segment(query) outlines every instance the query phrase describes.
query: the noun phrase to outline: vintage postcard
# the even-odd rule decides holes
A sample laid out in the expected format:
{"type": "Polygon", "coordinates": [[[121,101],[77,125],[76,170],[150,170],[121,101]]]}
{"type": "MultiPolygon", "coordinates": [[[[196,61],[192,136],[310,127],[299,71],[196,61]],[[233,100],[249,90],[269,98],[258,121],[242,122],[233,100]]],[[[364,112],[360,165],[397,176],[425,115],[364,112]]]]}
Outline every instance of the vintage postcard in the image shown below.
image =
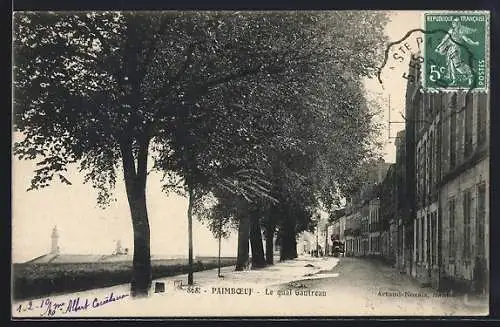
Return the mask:
{"type": "Polygon", "coordinates": [[[193,317],[485,316],[489,314],[489,246],[490,14],[486,11],[139,11],[17,12],[13,13],[12,288],[12,319],[193,317]]]}

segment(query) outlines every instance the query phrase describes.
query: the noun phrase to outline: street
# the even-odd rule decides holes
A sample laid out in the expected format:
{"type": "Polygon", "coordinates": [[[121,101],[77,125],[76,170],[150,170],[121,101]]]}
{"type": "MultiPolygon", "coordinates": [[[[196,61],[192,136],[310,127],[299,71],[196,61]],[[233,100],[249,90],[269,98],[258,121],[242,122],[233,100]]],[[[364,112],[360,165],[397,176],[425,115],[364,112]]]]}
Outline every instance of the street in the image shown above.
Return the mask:
{"type": "Polygon", "coordinates": [[[449,294],[441,294],[430,288],[424,288],[410,277],[374,259],[347,258],[341,258],[341,263],[325,274],[337,273],[338,277],[327,276],[321,279],[307,280],[295,282],[295,286],[311,289],[319,289],[326,290],[330,297],[334,297],[333,304],[331,308],[331,315],[375,315],[379,316],[404,315],[413,316],[444,315],[486,315],[488,311],[488,302],[470,297],[458,296],[453,296],[449,294]]]}
{"type": "Polygon", "coordinates": [[[195,316],[338,316],[413,316],[486,315],[489,307],[483,302],[458,296],[439,294],[428,288],[423,288],[409,277],[373,259],[347,258],[319,258],[304,256],[293,260],[277,263],[264,269],[235,272],[233,267],[226,267],[221,270],[223,278],[217,278],[217,269],[195,273],[195,285],[187,287],[187,275],[170,277],[153,281],[153,290],[156,282],[165,282],[165,292],[151,294],[148,298],[132,299],[128,294],[128,284],[88,291],[32,300],[32,309],[23,310],[29,305],[27,301],[15,303],[12,310],[14,316],[41,316],[68,317],[121,315],[134,317],[154,316],[158,317],[195,316]],[[18,313],[19,305],[23,308],[18,313]]]}

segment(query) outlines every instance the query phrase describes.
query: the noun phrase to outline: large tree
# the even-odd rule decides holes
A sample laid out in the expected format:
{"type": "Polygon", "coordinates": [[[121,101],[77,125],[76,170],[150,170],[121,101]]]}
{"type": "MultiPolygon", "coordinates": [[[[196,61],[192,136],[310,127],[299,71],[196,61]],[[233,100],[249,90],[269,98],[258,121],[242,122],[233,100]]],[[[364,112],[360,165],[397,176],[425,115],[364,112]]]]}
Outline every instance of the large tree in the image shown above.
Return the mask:
{"type": "Polygon", "coordinates": [[[254,117],[265,116],[268,112],[260,110],[249,116],[248,111],[256,108],[246,101],[265,94],[259,87],[266,82],[286,83],[298,93],[296,81],[313,76],[319,64],[347,67],[357,75],[370,74],[380,41],[380,33],[383,23],[378,14],[346,12],[338,13],[233,13],[229,12],[137,13],[102,12],[98,13],[17,13],[14,18],[14,127],[24,138],[16,144],[15,153],[19,158],[37,160],[40,167],[35,172],[31,188],[46,187],[55,177],[69,184],[64,173],[68,164],[78,163],[86,178],[99,190],[98,203],[104,206],[109,203],[119,172],[123,171],[134,235],[133,279],[131,285],[132,296],[147,294],[151,283],[150,236],[145,190],[148,173],[148,158],[160,161],[154,167],[160,169],[175,169],[185,180],[188,194],[193,195],[196,189],[208,189],[222,180],[239,195],[243,194],[232,174],[246,167],[245,162],[227,162],[214,173],[204,174],[194,173],[233,155],[222,146],[206,155],[203,147],[185,148],[192,142],[221,132],[225,135],[236,133],[239,141],[252,143],[254,134],[259,140],[270,130],[259,124],[249,132],[221,118],[217,128],[207,128],[209,124],[195,125],[201,117],[254,117]],[[218,91],[228,97],[223,101],[215,96],[218,91]],[[201,164],[201,168],[192,166],[195,161],[201,164]]]}
{"type": "MultiPolygon", "coordinates": [[[[350,78],[332,79],[331,75],[325,74],[320,81],[308,84],[308,88],[303,88],[311,93],[304,92],[298,97],[291,95],[288,99],[272,98],[278,102],[287,104],[283,107],[269,102],[275,110],[274,119],[279,119],[280,123],[275,129],[269,143],[262,147],[268,159],[260,167],[265,173],[272,186],[270,194],[279,203],[262,201],[254,205],[238,206],[236,211],[232,202],[224,202],[227,206],[226,210],[237,217],[239,224],[238,269],[243,269],[248,262],[249,240],[252,245],[252,266],[262,266],[264,262],[260,231],[260,225],[265,227],[267,263],[273,264],[273,242],[277,227],[282,260],[292,259],[297,256],[296,245],[296,235],[315,226],[314,213],[320,206],[327,210],[331,210],[337,205],[341,195],[341,191],[352,184],[352,178],[359,163],[372,157],[374,153],[372,141],[377,130],[371,119],[373,114],[370,110],[363,96],[363,90],[358,79],[350,78]]],[[[224,209],[219,205],[218,210],[224,209]]]]}
{"type": "MultiPolygon", "coordinates": [[[[279,75],[279,79],[266,84],[265,92],[261,92],[259,97],[254,97],[247,105],[254,108],[267,107],[275,109],[270,121],[276,123],[268,143],[263,145],[268,159],[264,168],[273,184],[273,196],[281,201],[269,207],[260,205],[257,211],[251,206],[240,207],[243,211],[235,214],[239,217],[238,269],[242,269],[248,260],[249,236],[252,222],[258,221],[258,217],[263,217],[267,242],[267,262],[272,263],[273,239],[276,227],[280,226],[278,238],[282,243],[282,259],[296,257],[296,234],[314,226],[313,211],[320,203],[330,210],[339,201],[341,191],[350,185],[350,176],[359,162],[372,155],[372,138],[376,130],[372,120],[373,112],[366,103],[360,77],[372,74],[376,66],[375,56],[378,47],[367,49],[366,57],[349,51],[359,51],[362,44],[380,44],[384,19],[377,15],[367,16],[348,13],[345,17],[333,16],[323,17],[322,24],[331,28],[322,40],[316,43],[314,49],[303,56],[309,60],[300,66],[300,74],[279,75]],[[351,28],[360,22],[359,33],[341,33],[344,29],[351,28]],[[356,41],[351,38],[356,34],[356,41]]],[[[266,81],[260,81],[261,86],[266,81]]]]}

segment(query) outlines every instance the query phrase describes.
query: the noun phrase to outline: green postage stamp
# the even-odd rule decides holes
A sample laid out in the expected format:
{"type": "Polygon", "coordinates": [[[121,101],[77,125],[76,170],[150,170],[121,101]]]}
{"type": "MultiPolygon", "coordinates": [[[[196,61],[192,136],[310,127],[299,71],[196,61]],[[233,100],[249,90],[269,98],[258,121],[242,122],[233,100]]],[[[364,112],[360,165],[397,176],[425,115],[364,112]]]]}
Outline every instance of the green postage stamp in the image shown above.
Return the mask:
{"type": "Polygon", "coordinates": [[[489,87],[489,12],[433,12],[424,14],[425,41],[423,79],[425,91],[451,91],[458,90],[487,91],[489,87]]]}

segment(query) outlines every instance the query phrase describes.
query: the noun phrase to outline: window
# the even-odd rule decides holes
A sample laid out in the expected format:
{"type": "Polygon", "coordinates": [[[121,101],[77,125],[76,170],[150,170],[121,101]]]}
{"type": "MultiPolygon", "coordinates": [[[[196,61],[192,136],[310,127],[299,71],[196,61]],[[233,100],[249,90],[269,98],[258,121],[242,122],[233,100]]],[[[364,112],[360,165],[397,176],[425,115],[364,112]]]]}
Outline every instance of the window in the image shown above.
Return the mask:
{"type": "Polygon", "coordinates": [[[477,115],[477,143],[479,147],[484,144],[486,140],[487,134],[487,94],[478,94],[477,115]]]}
{"type": "Polygon", "coordinates": [[[432,94],[426,94],[424,98],[424,109],[425,111],[424,120],[428,120],[432,113],[433,107],[433,98],[434,98],[432,94]]]}
{"type": "Polygon", "coordinates": [[[426,234],[426,262],[430,262],[431,258],[431,254],[432,254],[431,250],[432,244],[431,239],[432,241],[431,226],[431,214],[429,214],[427,215],[426,234]]]}
{"type": "Polygon", "coordinates": [[[440,172],[439,166],[441,162],[441,149],[440,149],[442,142],[442,125],[443,124],[439,123],[436,135],[435,136],[434,147],[435,159],[433,163],[434,175],[433,173],[434,179],[434,183],[437,184],[440,180],[441,175],[440,172]]]}
{"type": "Polygon", "coordinates": [[[429,138],[428,147],[429,147],[428,154],[428,165],[429,179],[428,177],[429,192],[432,194],[434,187],[434,170],[433,172],[435,159],[434,156],[434,133],[431,131],[429,138]]]}
{"type": "Polygon", "coordinates": [[[436,266],[437,262],[438,250],[437,229],[437,214],[438,213],[434,212],[431,215],[431,264],[436,266]]]}
{"type": "Polygon", "coordinates": [[[453,93],[451,102],[450,119],[450,147],[449,145],[450,151],[450,169],[454,168],[456,164],[456,154],[457,146],[456,142],[457,138],[457,95],[453,93]]]}
{"type": "Polygon", "coordinates": [[[472,140],[473,118],[473,95],[469,92],[466,96],[465,120],[465,135],[464,152],[464,156],[467,157],[472,153],[472,140]]]}
{"type": "Polygon", "coordinates": [[[448,246],[449,248],[449,255],[450,261],[454,261],[455,257],[456,250],[455,245],[455,220],[456,216],[455,205],[455,199],[450,199],[448,203],[449,226],[449,242],[448,246]]]}
{"type": "Polygon", "coordinates": [[[433,115],[435,115],[442,111],[443,93],[441,92],[438,93],[434,94],[431,95],[431,108],[430,113],[433,115]]]}
{"type": "Polygon", "coordinates": [[[379,208],[377,206],[376,211],[376,218],[377,226],[377,230],[380,230],[381,225],[380,222],[379,212],[379,208]]]}
{"type": "Polygon", "coordinates": [[[418,147],[417,149],[416,164],[416,183],[417,191],[416,189],[417,197],[417,203],[420,203],[421,199],[422,190],[421,183],[421,176],[422,178],[421,169],[421,159],[420,161],[421,155],[421,147],[418,147]]]}
{"type": "Polygon", "coordinates": [[[478,186],[477,214],[476,223],[476,228],[477,232],[476,233],[477,255],[481,258],[485,258],[485,222],[486,214],[485,210],[486,206],[486,187],[484,183],[478,186]]]}
{"type": "Polygon", "coordinates": [[[421,160],[422,168],[421,167],[422,175],[423,187],[422,191],[423,191],[422,197],[423,203],[426,203],[427,189],[428,184],[427,181],[427,171],[426,171],[428,166],[427,163],[427,152],[428,154],[427,147],[427,140],[423,142],[422,152],[422,156],[421,160]]]}
{"type": "Polygon", "coordinates": [[[463,195],[463,205],[464,227],[464,260],[470,260],[471,254],[471,201],[472,203],[471,194],[471,190],[466,190],[463,195]]]}
{"type": "Polygon", "coordinates": [[[437,143],[441,145],[441,155],[440,153],[441,159],[440,161],[441,165],[441,176],[443,176],[447,173],[448,169],[449,161],[449,145],[450,143],[449,138],[450,128],[449,121],[450,121],[449,117],[443,117],[443,118],[440,125],[441,129],[441,134],[439,143],[437,143]]]}
{"type": "Polygon", "coordinates": [[[425,221],[424,217],[421,217],[420,222],[421,223],[420,230],[420,238],[421,236],[420,243],[420,251],[421,253],[420,257],[421,261],[424,261],[425,259],[424,253],[425,249],[424,244],[425,240],[424,236],[425,226],[425,221]]]}
{"type": "Polygon", "coordinates": [[[419,130],[423,128],[424,127],[425,117],[426,106],[425,105],[426,101],[425,100],[425,96],[419,96],[420,118],[419,116],[419,130]]]}
{"type": "Polygon", "coordinates": [[[415,236],[416,242],[415,246],[416,262],[418,262],[420,261],[419,248],[419,236],[420,238],[419,229],[419,222],[417,219],[415,222],[415,236]]]}
{"type": "MultiPolygon", "coordinates": [[[[461,163],[464,158],[464,134],[465,136],[464,130],[465,112],[464,107],[460,107],[460,104],[464,102],[466,100],[460,99],[456,114],[456,133],[457,137],[456,144],[457,150],[456,148],[457,154],[457,164],[461,163]]],[[[463,95],[461,95],[461,97],[466,97],[463,95]]]]}
{"type": "Polygon", "coordinates": [[[437,97],[436,106],[436,112],[438,113],[442,111],[443,107],[443,102],[445,98],[444,94],[443,92],[439,92],[436,96],[437,97]]]}
{"type": "Polygon", "coordinates": [[[404,247],[403,240],[403,230],[400,225],[399,227],[398,225],[397,238],[398,236],[397,240],[398,248],[397,246],[398,252],[399,253],[401,253],[402,252],[404,247]]]}
{"type": "Polygon", "coordinates": [[[427,116],[428,114],[427,120],[429,120],[429,116],[430,118],[433,114],[435,109],[435,102],[436,96],[433,94],[428,94],[427,97],[428,101],[427,106],[427,116]]]}

